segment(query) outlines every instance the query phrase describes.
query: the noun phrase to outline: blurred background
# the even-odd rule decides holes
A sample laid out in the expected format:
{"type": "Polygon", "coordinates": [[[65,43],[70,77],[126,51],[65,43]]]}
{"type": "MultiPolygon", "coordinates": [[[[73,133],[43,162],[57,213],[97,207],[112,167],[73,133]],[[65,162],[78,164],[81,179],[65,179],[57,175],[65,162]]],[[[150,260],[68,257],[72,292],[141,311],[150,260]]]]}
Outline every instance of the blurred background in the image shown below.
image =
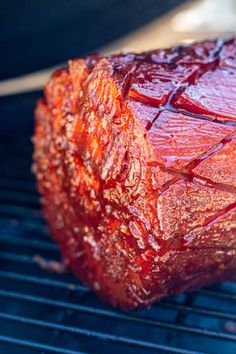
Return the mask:
{"type": "Polygon", "coordinates": [[[182,42],[188,43],[198,39],[220,36],[230,36],[236,32],[236,0],[200,0],[196,1],[170,0],[65,0],[51,0],[47,1],[37,0],[11,0],[0,3],[0,46],[1,50],[0,83],[0,95],[22,91],[22,92],[40,88],[47,80],[51,72],[70,58],[97,51],[105,54],[120,51],[141,51],[161,47],[167,47],[182,42]]]}

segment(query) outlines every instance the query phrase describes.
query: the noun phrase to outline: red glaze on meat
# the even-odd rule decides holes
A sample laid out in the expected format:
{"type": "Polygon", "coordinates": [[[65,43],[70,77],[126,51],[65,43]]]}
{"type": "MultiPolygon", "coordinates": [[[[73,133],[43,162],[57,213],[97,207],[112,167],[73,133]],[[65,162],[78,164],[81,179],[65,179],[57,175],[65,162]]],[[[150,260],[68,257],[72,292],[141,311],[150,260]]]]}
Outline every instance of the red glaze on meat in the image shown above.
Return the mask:
{"type": "Polygon", "coordinates": [[[105,57],[94,56],[70,61],[68,67],[57,71],[45,87],[44,99],[39,102],[36,110],[35,147],[34,159],[36,176],[45,214],[53,236],[60,246],[65,261],[80,280],[89,286],[106,302],[126,310],[145,307],[165,296],[176,294],[215,282],[236,278],[236,66],[236,44],[233,38],[225,42],[219,40],[137,54],[123,54],[105,57]]]}

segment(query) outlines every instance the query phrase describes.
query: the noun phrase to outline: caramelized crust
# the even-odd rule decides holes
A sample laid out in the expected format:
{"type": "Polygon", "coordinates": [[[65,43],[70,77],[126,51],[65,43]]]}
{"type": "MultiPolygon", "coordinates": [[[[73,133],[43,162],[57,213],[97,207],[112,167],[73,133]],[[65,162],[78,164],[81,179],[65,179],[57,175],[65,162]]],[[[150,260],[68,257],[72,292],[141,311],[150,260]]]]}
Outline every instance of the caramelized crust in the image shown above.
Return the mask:
{"type": "Polygon", "coordinates": [[[92,289],[106,302],[126,310],[145,307],[166,296],[197,288],[211,283],[236,278],[236,114],[236,43],[233,39],[228,41],[208,41],[191,45],[137,54],[130,53],[106,57],[93,56],[70,61],[68,67],[56,72],[45,87],[43,100],[39,102],[36,111],[34,166],[45,215],[54,238],[60,245],[62,254],[66,262],[79,279],[92,289]]]}

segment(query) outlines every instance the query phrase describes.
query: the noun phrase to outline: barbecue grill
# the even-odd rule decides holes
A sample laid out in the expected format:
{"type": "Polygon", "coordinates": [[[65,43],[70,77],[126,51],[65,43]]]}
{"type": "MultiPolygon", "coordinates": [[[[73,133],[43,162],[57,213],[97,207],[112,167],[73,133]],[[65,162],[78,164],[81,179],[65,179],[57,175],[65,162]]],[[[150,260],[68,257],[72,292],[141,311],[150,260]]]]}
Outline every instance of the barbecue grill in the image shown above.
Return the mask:
{"type": "Polygon", "coordinates": [[[33,175],[30,171],[32,150],[30,139],[33,128],[33,111],[36,99],[41,96],[40,92],[29,93],[0,98],[1,118],[0,145],[1,149],[0,158],[0,352],[13,354],[44,353],[61,353],[65,354],[86,353],[121,353],[134,354],[163,353],[214,353],[219,354],[236,353],[236,282],[226,283],[168,299],[154,305],[151,309],[128,313],[116,311],[104,305],[86,287],[81,284],[69,273],[48,272],[39,266],[37,259],[60,261],[57,245],[52,242],[42,215],[33,175]]]}

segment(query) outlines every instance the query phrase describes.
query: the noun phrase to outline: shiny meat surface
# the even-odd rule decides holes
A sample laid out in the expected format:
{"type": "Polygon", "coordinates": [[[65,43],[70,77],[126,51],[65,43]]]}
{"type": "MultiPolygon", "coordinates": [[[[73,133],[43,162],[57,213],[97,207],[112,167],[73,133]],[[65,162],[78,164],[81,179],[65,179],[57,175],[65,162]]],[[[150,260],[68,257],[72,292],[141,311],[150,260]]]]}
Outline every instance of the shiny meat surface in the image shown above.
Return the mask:
{"type": "Polygon", "coordinates": [[[91,56],[70,61],[67,67],[56,72],[45,87],[44,98],[38,103],[36,111],[34,166],[45,214],[54,239],[59,243],[64,260],[80,280],[86,284],[106,302],[126,310],[146,307],[165,296],[176,294],[215,282],[236,278],[236,70],[236,42],[232,39],[227,41],[218,40],[137,54],[120,54],[107,57],[91,56]]]}

